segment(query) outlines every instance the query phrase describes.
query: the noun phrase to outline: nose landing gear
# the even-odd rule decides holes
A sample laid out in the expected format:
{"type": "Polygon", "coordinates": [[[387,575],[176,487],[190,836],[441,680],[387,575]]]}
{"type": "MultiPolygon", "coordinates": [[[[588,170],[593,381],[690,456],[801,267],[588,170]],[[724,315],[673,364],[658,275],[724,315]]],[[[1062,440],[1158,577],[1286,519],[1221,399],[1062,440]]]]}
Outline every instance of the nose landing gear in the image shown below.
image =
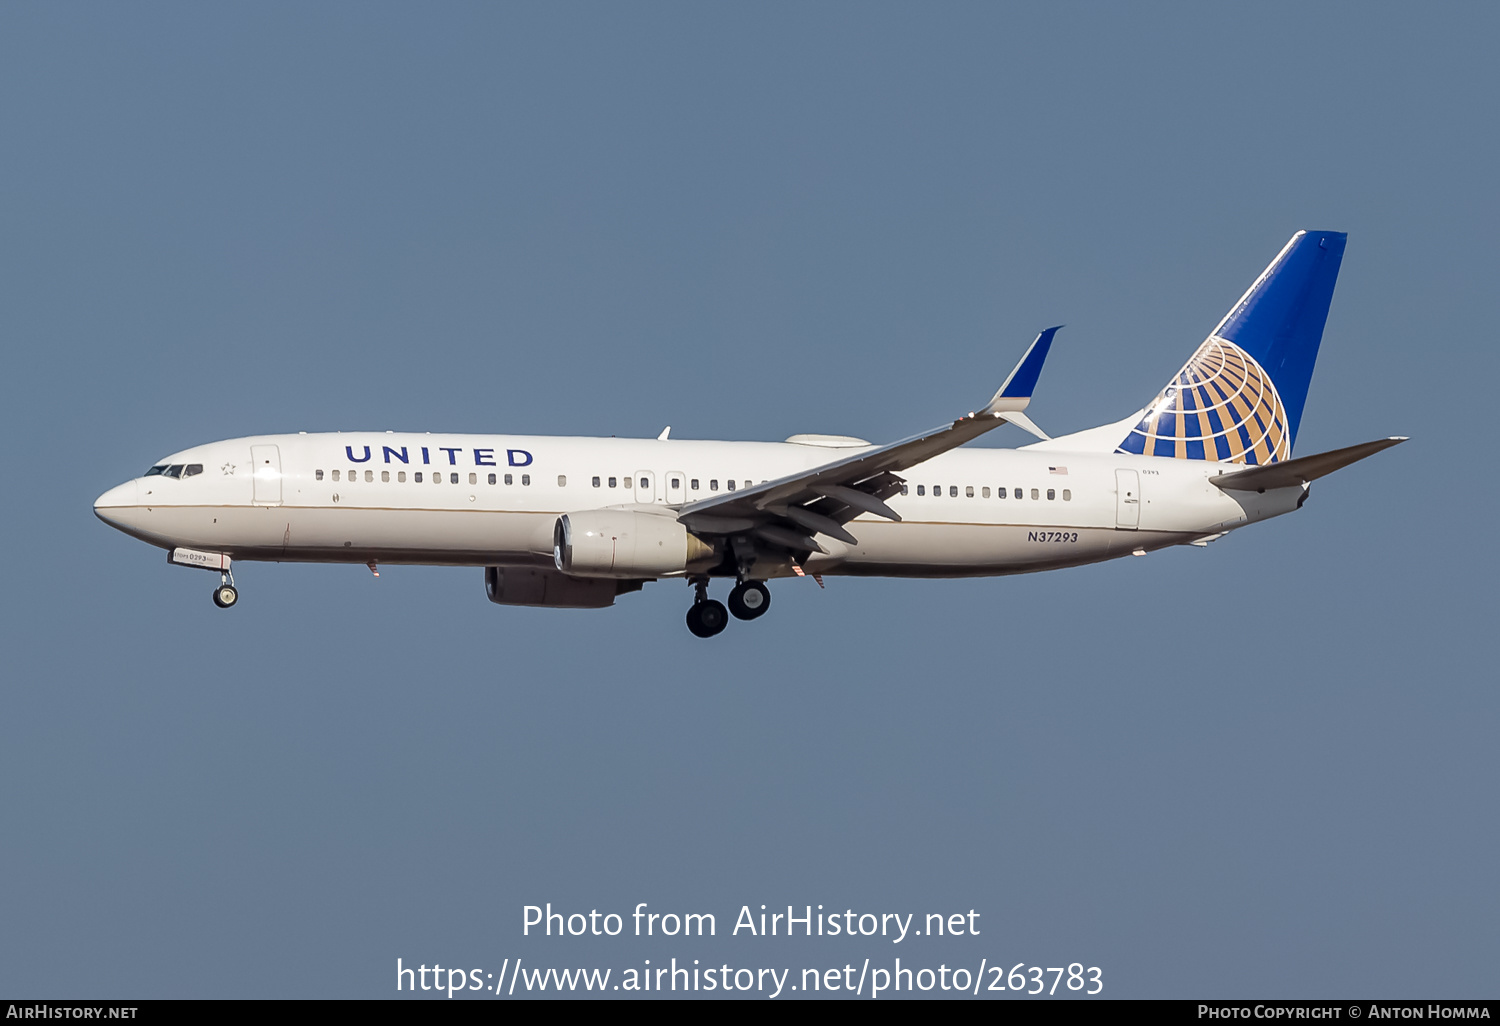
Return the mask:
{"type": "Polygon", "coordinates": [[[237,590],[233,584],[232,574],[226,571],[221,575],[221,584],[214,590],[213,599],[216,606],[226,609],[236,605],[238,598],[237,590]]]}

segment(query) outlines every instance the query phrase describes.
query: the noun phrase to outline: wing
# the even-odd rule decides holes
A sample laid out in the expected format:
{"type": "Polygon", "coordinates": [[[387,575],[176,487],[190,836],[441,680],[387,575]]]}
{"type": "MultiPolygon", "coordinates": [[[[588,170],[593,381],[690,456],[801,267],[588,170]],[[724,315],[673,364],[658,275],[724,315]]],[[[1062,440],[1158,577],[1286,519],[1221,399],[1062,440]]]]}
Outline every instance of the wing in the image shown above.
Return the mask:
{"type": "Polygon", "coordinates": [[[687,504],[680,509],[678,519],[696,534],[754,534],[757,542],[802,555],[827,551],[813,536],[822,533],[854,545],[857,539],[842,526],[865,511],[897,522],[901,519],[884,501],[901,488],[899,472],[961,445],[1009,420],[1036,434],[1036,430],[1022,414],[1030,400],[1058,326],[1043,330],[983,410],[921,434],[750,488],[687,504]]]}

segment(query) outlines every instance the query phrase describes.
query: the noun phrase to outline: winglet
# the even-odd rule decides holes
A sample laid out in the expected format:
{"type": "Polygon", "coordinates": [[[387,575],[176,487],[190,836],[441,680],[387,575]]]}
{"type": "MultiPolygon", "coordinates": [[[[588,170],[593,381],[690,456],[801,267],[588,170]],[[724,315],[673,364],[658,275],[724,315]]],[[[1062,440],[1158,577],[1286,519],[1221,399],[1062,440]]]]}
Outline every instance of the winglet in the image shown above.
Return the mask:
{"type": "Polygon", "coordinates": [[[1048,328],[1041,332],[983,411],[989,413],[1018,412],[1027,406],[1037,383],[1044,363],[1055,335],[1062,325],[1048,328]]]}

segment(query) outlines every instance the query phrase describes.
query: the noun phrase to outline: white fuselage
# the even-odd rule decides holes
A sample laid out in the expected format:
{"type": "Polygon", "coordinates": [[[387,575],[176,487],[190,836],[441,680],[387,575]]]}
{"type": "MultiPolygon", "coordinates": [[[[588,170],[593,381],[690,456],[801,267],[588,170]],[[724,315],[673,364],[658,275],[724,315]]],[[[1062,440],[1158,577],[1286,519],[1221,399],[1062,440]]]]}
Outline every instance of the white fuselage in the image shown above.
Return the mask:
{"type": "MultiPolygon", "coordinates": [[[[261,435],[198,446],[167,457],[158,466],[203,466],[200,473],[173,478],[161,473],[130,480],[101,496],[95,508],[105,521],[153,545],[218,552],[237,560],[552,567],[554,523],[561,514],[614,506],[669,508],[806,470],[861,449],[818,444],[495,435],[372,433],[261,435]]],[[[1278,488],[1263,493],[1222,491],[1208,479],[1242,465],[1118,454],[1062,452],[1051,449],[956,449],[900,473],[908,486],[888,500],[901,522],[864,515],[846,525],[857,545],[820,537],[828,553],[814,553],[804,564],[809,573],[909,577],[985,576],[1053,569],[1201,539],[1298,508],[1306,488],[1278,488]]],[[[791,571],[767,567],[766,577],[791,571]]]]}

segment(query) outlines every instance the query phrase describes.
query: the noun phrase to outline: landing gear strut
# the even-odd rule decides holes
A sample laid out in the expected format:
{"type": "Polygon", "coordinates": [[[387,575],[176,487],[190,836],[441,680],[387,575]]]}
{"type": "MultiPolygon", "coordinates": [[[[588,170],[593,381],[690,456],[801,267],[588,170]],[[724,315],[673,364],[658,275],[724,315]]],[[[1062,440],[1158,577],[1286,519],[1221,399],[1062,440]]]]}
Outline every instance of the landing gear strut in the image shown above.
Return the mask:
{"type": "Polygon", "coordinates": [[[234,587],[232,574],[226,571],[221,576],[221,583],[215,590],[213,594],[213,600],[216,606],[227,609],[232,607],[237,603],[238,597],[237,589],[234,587]]]}
{"type": "Polygon", "coordinates": [[[760,581],[742,581],[733,589],[728,597],[728,609],[735,617],[742,620],[753,620],[768,611],[771,597],[768,588],[760,581]]]}
{"type": "Polygon", "coordinates": [[[728,621],[728,612],[723,604],[707,597],[707,577],[694,578],[695,599],[686,616],[687,626],[691,633],[700,638],[712,637],[722,632],[728,621]]]}

